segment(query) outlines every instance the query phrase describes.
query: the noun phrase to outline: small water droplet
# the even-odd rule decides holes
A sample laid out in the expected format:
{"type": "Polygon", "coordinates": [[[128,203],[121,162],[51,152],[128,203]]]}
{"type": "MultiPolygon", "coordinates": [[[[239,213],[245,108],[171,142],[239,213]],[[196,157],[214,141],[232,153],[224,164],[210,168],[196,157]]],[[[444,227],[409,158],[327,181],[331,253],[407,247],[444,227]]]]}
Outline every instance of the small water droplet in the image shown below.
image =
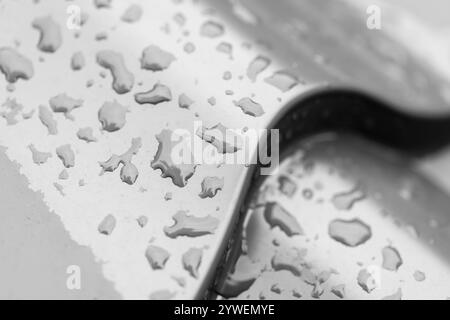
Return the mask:
{"type": "Polygon", "coordinates": [[[172,63],[172,62],[176,60],[175,56],[168,52],[162,49],[155,45],[150,45],[143,50],[141,60],[141,68],[144,69],[154,71],[160,71],[168,68],[172,63]]]}
{"type": "Polygon", "coordinates": [[[205,37],[212,38],[216,38],[222,36],[224,33],[224,29],[223,25],[219,24],[218,22],[212,21],[205,21],[207,22],[203,23],[200,29],[200,35],[205,37]]]}
{"type": "Polygon", "coordinates": [[[356,186],[356,187],[349,191],[339,193],[333,196],[332,201],[332,202],[334,206],[337,210],[349,210],[353,207],[355,203],[362,200],[366,198],[366,195],[364,191],[358,186],[356,186]]]}
{"type": "Polygon", "coordinates": [[[279,89],[280,91],[285,92],[289,91],[291,89],[296,86],[299,82],[297,78],[289,73],[285,71],[279,71],[277,72],[276,72],[271,76],[265,79],[266,82],[279,89]]]}
{"type": "Polygon", "coordinates": [[[163,248],[153,245],[149,245],[146,250],[145,252],[145,256],[147,259],[152,269],[155,270],[163,269],[166,263],[170,256],[169,252],[163,248]]]}
{"type": "Polygon", "coordinates": [[[101,221],[98,227],[98,231],[102,234],[109,235],[112,233],[116,226],[116,221],[115,217],[111,214],[109,214],[101,221]]]}
{"type": "Polygon", "coordinates": [[[263,56],[258,56],[253,60],[251,61],[247,69],[247,76],[251,81],[255,82],[258,75],[262,72],[269,66],[271,61],[267,58],[263,56]]]}
{"type": "Polygon", "coordinates": [[[122,55],[114,51],[108,50],[102,50],[97,53],[96,58],[97,63],[104,68],[108,69],[110,71],[113,78],[112,86],[116,93],[123,94],[129,92],[132,88],[134,84],[134,75],[129,71],[125,65],[124,59],[122,55]]]}
{"type": "Polygon", "coordinates": [[[383,261],[382,265],[384,269],[391,271],[397,271],[400,266],[401,266],[403,262],[401,257],[397,249],[391,246],[387,246],[383,248],[382,253],[383,261]]]}
{"type": "Polygon", "coordinates": [[[144,92],[136,93],[135,96],[135,101],[140,104],[145,104],[147,103],[155,105],[160,103],[165,102],[171,101],[172,97],[171,90],[166,86],[162,84],[158,83],[156,84],[155,84],[153,88],[148,91],[144,92]]]}
{"type": "Polygon", "coordinates": [[[303,230],[295,218],[287,211],[277,203],[273,202],[269,202],[271,203],[267,203],[264,211],[264,215],[266,220],[271,226],[273,228],[277,226],[278,227],[289,236],[300,235],[304,234],[303,230]]]}

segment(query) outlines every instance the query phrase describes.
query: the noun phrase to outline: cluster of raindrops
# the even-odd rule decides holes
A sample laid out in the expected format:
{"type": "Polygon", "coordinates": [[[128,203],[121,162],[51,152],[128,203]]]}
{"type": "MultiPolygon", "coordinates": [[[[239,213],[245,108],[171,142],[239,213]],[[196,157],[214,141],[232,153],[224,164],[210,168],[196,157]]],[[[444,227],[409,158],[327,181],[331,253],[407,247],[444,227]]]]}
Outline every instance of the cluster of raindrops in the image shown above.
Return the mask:
{"type": "MultiPolygon", "coordinates": [[[[349,177],[345,170],[336,163],[345,163],[351,160],[331,153],[332,147],[325,152],[327,160],[315,155],[314,144],[304,143],[281,163],[278,173],[267,178],[254,193],[247,211],[241,238],[235,246],[237,254],[230,254],[230,260],[215,289],[220,299],[332,299],[379,298],[387,300],[401,300],[405,293],[404,282],[407,275],[416,282],[409,285],[419,285],[428,279],[423,269],[414,269],[410,272],[412,262],[407,262],[395,242],[391,239],[392,235],[377,224],[372,225],[369,216],[371,201],[380,201],[380,195],[368,191],[366,184],[352,176],[355,181],[348,182],[349,177]],[[347,187],[335,181],[346,181],[347,187]],[[386,244],[380,246],[380,236],[386,244]],[[321,183],[321,178],[328,183],[321,183]]],[[[386,220],[386,214],[379,211],[379,216],[386,220]]],[[[397,225],[398,230],[404,227],[397,225]]]]}
{"type": "MultiPolygon", "coordinates": [[[[107,44],[115,31],[111,30],[98,30],[92,39],[103,46],[92,56],[80,49],[73,51],[67,59],[67,65],[73,73],[82,73],[92,60],[101,68],[100,77],[107,78],[109,72],[111,77],[111,96],[117,95],[117,100],[113,98],[104,101],[102,105],[88,107],[95,110],[101,130],[87,126],[79,126],[73,136],[89,144],[101,143],[104,135],[111,135],[127,126],[127,114],[133,110],[128,105],[135,103],[145,106],[163,105],[176,100],[181,112],[189,112],[197,102],[192,97],[195,93],[185,92],[175,95],[167,84],[156,82],[150,87],[138,92],[132,92],[136,87],[143,85],[142,81],[137,81],[129,62],[122,53],[108,48],[107,44]],[[122,101],[130,96],[126,94],[131,92],[134,99],[125,106],[122,101]]],[[[47,103],[38,101],[37,118],[50,136],[58,136],[61,130],[58,125],[61,115],[76,124],[77,108],[87,109],[83,98],[69,92],[61,92],[48,98],[47,103]]],[[[163,129],[153,140],[159,145],[150,165],[153,170],[161,170],[161,178],[170,178],[175,186],[184,188],[196,170],[197,164],[181,164],[173,161],[171,151],[175,144],[172,140],[173,130],[163,129]]],[[[24,147],[30,151],[32,163],[43,167],[54,155],[61,161],[62,167],[54,186],[61,196],[66,196],[62,180],[69,181],[70,168],[77,166],[78,149],[74,143],[59,144],[54,151],[31,143],[24,147]]],[[[62,54],[65,34],[63,28],[51,14],[34,17],[29,27],[37,33],[38,40],[35,46],[37,52],[43,54],[38,61],[43,62],[53,54],[62,54]]],[[[22,54],[19,47],[0,47],[0,71],[6,79],[8,91],[14,91],[18,81],[32,81],[36,74],[32,60],[22,54]]],[[[164,233],[168,238],[187,237],[197,237],[214,233],[220,221],[212,215],[197,217],[180,210],[173,215],[174,225],[163,228],[164,233]]],[[[120,166],[120,180],[129,185],[135,184],[139,177],[139,168],[131,161],[143,145],[141,136],[131,139],[131,147],[121,155],[113,154],[105,161],[100,161],[101,173],[113,172],[120,166]]],[[[142,70],[160,75],[177,62],[178,57],[157,44],[149,43],[142,49],[139,65],[142,70]]],[[[233,45],[223,39],[227,30],[221,22],[207,18],[197,31],[200,37],[217,41],[216,53],[233,59],[233,45]]],[[[221,154],[234,153],[242,148],[234,141],[220,140],[216,135],[224,136],[228,128],[220,122],[208,127],[202,127],[196,134],[205,142],[213,146],[221,154]]],[[[268,206],[265,215],[271,226],[280,228],[289,235],[303,234],[303,230],[291,215],[278,204],[268,206]]],[[[32,119],[36,109],[28,109],[14,99],[8,98],[0,107],[0,114],[8,125],[16,125],[22,120],[32,119]]],[[[202,199],[220,197],[220,192],[225,186],[225,177],[207,176],[202,179],[198,196],[202,199]]],[[[192,248],[186,251],[182,259],[182,267],[194,278],[198,278],[204,248],[192,248]]],[[[296,77],[284,71],[277,71],[265,79],[266,83],[285,93],[299,83],[296,77]]],[[[162,247],[150,244],[144,254],[152,270],[163,269],[171,254],[162,247]]],[[[271,58],[258,54],[243,72],[252,83],[271,65],[271,58]]],[[[264,107],[252,97],[239,98],[234,103],[247,117],[261,117],[265,114],[264,107]]],[[[138,24],[145,13],[139,4],[130,4],[120,16],[122,24],[138,24]]],[[[118,222],[114,214],[110,214],[97,224],[99,234],[111,236],[118,222]]],[[[113,0],[93,0],[92,5],[96,10],[105,11],[114,6],[113,0]]],[[[236,7],[235,13],[243,20],[253,24],[258,22],[242,7],[236,7]]],[[[194,54],[199,47],[191,41],[186,41],[183,45],[184,54],[194,54]]],[[[187,18],[182,12],[173,15],[174,22],[181,28],[185,26],[187,18]]],[[[153,293],[151,297],[155,298],[175,296],[173,292],[162,290],[153,293]]],[[[80,28],[84,26],[90,15],[83,9],[78,23],[80,28]]],[[[144,229],[149,218],[142,214],[137,220],[139,226],[144,229]]],[[[227,81],[235,79],[230,71],[224,71],[222,80],[227,81]]],[[[211,96],[207,101],[212,107],[217,104],[217,97],[211,96]]],[[[94,87],[95,79],[87,79],[86,88],[94,87]]],[[[175,279],[180,286],[185,286],[185,281],[179,277],[175,279]]],[[[172,192],[166,192],[164,197],[167,201],[172,199],[172,192]]],[[[78,186],[85,186],[85,179],[78,179],[78,186]]],[[[171,32],[168,24],[162,28],[162,32],[171,32]]],[[[294,192],[291,186],[285,186],[286,192],[294,192]]],[[[224,94],[231,96],[235,92],[229,89],[224,94]]],[[[73,32],[76,38],[80,37],[82,31],[73,32]]]]}

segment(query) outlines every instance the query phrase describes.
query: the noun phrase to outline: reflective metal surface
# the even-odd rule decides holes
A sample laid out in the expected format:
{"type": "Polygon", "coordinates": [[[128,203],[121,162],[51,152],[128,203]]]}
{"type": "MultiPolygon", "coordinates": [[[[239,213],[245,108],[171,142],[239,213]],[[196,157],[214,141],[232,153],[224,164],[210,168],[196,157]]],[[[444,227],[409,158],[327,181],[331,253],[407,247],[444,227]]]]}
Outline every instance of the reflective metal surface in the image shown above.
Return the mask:
{"type": "MultiPolygon", "coordinates": [[[[109,8],[97,8],[92,1],[0,1],[0,42],[2,47],[12,47],[33,62],[34,76],[28,80],[19,80],[12,89],[4,77],[0,77],[1,99],[14,98],[24,106],[23,113],[36,110],[30,119],[19,114],[17,123],[12,126],[3,121],[0,126],[0,141],[9,160],[16,163],[24,178],[23,184],[42,196],[44,216],[61,224],[65,234],[54,234],[52,230],[21,242],[21,232],[8,232],[21,226],[8,219],[11,202],[17,206],[15,215],[23,214],[23,221],[33,220],[32,209],[26,207],[27,198],[1,196],[5,207],[1,214],[5,227],[1,241],[6,262],[2,266],[0,296],[12,298],[24,297],[22,287],[14,289],[25,274],[52,279],[58,286],[50,286],[30,280],[35,290],[31,296],[60,297],[67,289],[68,265],[81,266],[82,274],[93,274],[77,293],[77,298],[102,298],[121,297],[127,299],[168,298],[187,299],[214,296],[214,284],[229,253],[248,204],[245,198],[251,185],[254,167],[241,164],[199,164],[183,186],[161,176],[161,170],[153,167],[163,130],[187,129],[201,146],[209,145],[196,134],[195,122],[200,120],[207,129],[220,123],[228,129],[279,127],[284,142],[307,137],[323,130],[310,113],[301,114],[304,100],[319,98],[328,92],[344,93],[348,97],[365,97],[354,106],[360,105],[380,121],[391,115],[389,123],[379,122],[373,131],[369,120],[357,127],[336,116],[329,117],[331,129],[351,128],[354,132],[407,153],[424,155],[441,149],[448,143],[448,83],[444,71],[431,68],[421,56],[383,31],[372,32],[365,28],[366,15],[351,3],[338,1],[241,1],[242,8],[234,1],[136,1],[142,8],[142,18],[135,23],[125,23],[120,17],[131,3],[124,1],[113,1],[109,8]],[[123,93],[113,90],[111,73],[99,64],[96,56],[100,50],[112,50],[122,55],[126,67],[135,77],[130,92],[123,93]],[[180,210],[198,218],[209,217],[219,222],[213,233],[197,236],[170,237],[165,230],[174,224],[173,216],[180,210]],[[58,134],[51,135],[38,116],[40,104],[49,107],[49,98],[63,93],[83,101],[83,106],[72,111],[73,120],[57,112],[52,115],[57,120],[58,134]],[[140,138],[141,145],[130,161],[140,172],[134,185],[121,181],[119,170],[98,175],[102,169],[99,164],[112,156],[125,154],[132,145],[133,138],[140,138]],[[62,46],[54,53],[38,51],[39,33],[32,25],[33,19],[49,15],[61,26],[62,46]],[[113,132],[103,129],[98,113],[105,102],[116,102],[127,107],[126,121],[121,129],[113,132]],[[153,71],[142,68],[142,51],[152,44],[174,55],[175,59],[164,71],[153,71]],[[137,103],[134,94],[152,89],[158,83],[170,88],[172,98],[157,105],[137,103]],[[64,168],[55,149],[69,143],[75,154],[75,166],[68,169],[69,179],[62,180],[58,178],[64,168]],[[200,198],[202,181],[207,177],[224,177],[224,186],[213,198],[200,198]],[[68,28],[68,5],[78,5],[89,17],[80,28],[68,28]],[[257,117],[244,113],[234,102],[249,96],[263,107],[264,114],[257,117]],[[152,267],[147,254],[149,245],[164,249],[169,256],[160,268],[152,267]],[[253,81],[247,75],[248,67],[257,56],[266,57],[270,63],[253,81]],[[201,261],[197,273],[189,271],[183,263],[185,254],[193,249],[201,251],[201,261]],[[287,71],[294,86],[284,92],[269,82],[280,71],[287,71]],[[39,150],[53,154],[44,165],[36,165],[28,148],[32,143],[39,150]],[[73,246],[88,250],[79,257],[68,254],[63,263],[46,265],[41,260],[57,260],[73,246]],[[71,69],[71,56],[81,50],[86,60],[86,67],[76,72],[71,69]],[[88,144],[77,137],[78,129],[90,126],[97,141],[88,144]],[[116,218],[114,232],[99,228],[101,222],[111,214],[116,218]],[[194,103],[188,108],[179,108],[178,97],[185,93],[194,103]],[[211,30],[206,33],[204,24],[212,21],[220,25],[224,33],[211,30]],[[44,238],[54,249],[45,252],[35,241],[44,238]],[[146,216],[149,222],[142,228],[136,220],[146,216]],[[232,78],[223,76],[228,70],[232,78]],[[425,134],[415,130],[416,124],[425,134]],[[222,48],[232,48],[228,54],[222,48]]],[[[413,245],[424,246],[423,241],[409,239],[380,214],[380,207],[375,200],[365,201],[374,231],[385,226],[393,229],[388,235],[402,253],[413,245]]],[[[351,264],[352,273],[346,276],[353,278],[360,261],[366,267],[373,255],[379,260],[380,246],[388,244],[386,237],[377,236],[362,258],[325,266],[322,260],[330,258],[317,252],[319,270],[351,264]]],[[[404,254],[405,271],[375,297],[388,294],[417,267],[428,273],[425,267],[408,260],[404,254]]],[[[336,143],[337,153],[348,152],[366,165],[367,155],[358,153],[359,146],[336,143]]],[[[346,179],[330,180],[329,193],[346,189],[346,179]]],[[[392,216],[402,219],[407,203],[392,203],[392,216]]],[[[324,213],[322,218],[309,221],[323,231],[333,213],[324,213]]],[[[386,181],[373,181],[375,188],[397,188],[386,171],[386,181]]],[[[431,279],[445,271],[445,265],[432,260],[438,271],[431,279]]],[[[430,212],[434,219],[443,218],[443,209],[430,212]]],[[[303,200],[294,198],[290,206],[304,205],[303,200]]],[[[361,178],[371,181],[378,173],[372,172],[361,178]]],[[[413,298],[418,288],[404,289],[413,298]]],[[[358,177],[364,170],[347,173],[358,177]]],[[[436,296],[446,295],[442,286],[442,291],[436,290],[436,296]]],[[[346,253],[337,246],[337,257],[346,253]]],[[[392,12],[391,22],[395,25],[396,13],[392,12]]],[[[320,211],[321,206],[304,204],[320,211]]],[[[328,241],[322,233],[318,241],[328,241]]],[[[395,172],[400,165],[390,165],[395,172]]]]}

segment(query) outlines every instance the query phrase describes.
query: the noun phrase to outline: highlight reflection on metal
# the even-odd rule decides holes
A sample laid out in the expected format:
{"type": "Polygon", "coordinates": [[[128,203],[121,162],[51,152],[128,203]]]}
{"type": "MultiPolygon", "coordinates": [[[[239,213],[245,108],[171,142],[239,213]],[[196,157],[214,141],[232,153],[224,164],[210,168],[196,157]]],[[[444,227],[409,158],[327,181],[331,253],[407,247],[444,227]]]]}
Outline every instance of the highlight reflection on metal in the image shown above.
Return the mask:
{"type": "MultiPolygon", "coordinates": [[[[423,156],[446,146],[450,139],[447,82],[444,75],[433,69],[384,32],[370,32],[364,28],[366,18],[351,2],[291,0],[202,1],[135,1],[142,7],[142,17],[133,24],[120,19],[131,3],[117,0],[105,7],[93,5],[98,1],[7,1],[0,2],[0,42],[2,47],[12,47],[32,62],[35,74],[28,80],[21,79],[13,85],[0,77],[4,97],[16,100],[25,107],[16,114],[17,124],[0,124],[0,143],[9,159],[17,163],[33,191],[40,192],[54,219],[58,217],[72,242],[70,246],[52,240],[53,233],[42,232],[38,238],[50,248],[46,254],[59,262],[45,267],[40,257],[28,260],[38,247],[34,236],[22,241],[10,241],[21,237],[5,210],[1,210],[3,255],[1,296],[24,297],[23,286],[34,287],[27,295],[34,297],[58,297],[66,295],[66,264],[81,265],[90,278],[77,297],[102,298],[199,298],[225,292],[219,274],[225,276],[224,262],[233,263],[231,246],[247,207],[245,198],[251,185],[254,168],[241,165],[198,165],[176,179],[161,178],[162,161],[155,156],[167,130],[185,129],[193,132],[194,122],[200,120],[208,128],[220,123],[228,128],[281,128],[283,151],[294,140],[325,131],[348,130],[394,148],[399,152],[423,156]],[[60,28],[62,42],[53,53],[44,44],[38,50],[39,30],[31,24],[36,18],[50,16],[60,28]],[[197,237],[179,236],[169,227],[187,216],[198,218],[209,228],[197,237]],[[205,177],[224,177],[224,187],[213,197],[199,197],[205,177]],[[80,28],[67,28],[69,4],[79,6],[87,19],[80,28]],[[248,96],[262,106],[264,113],[248,114],[232,103],[248,96]],[[71,108],[50,113],[51,99],[67,99],[64,93],[73,98],[71,108]],[[31,155],[33,147],[38,151],[51,154],[40,166],[31,155]],[[79,51],[84,55],[86,67],[73,71],[81,58],[72,56],[79,51]],[[148,54],[158,55],[160,63],[156,66],[145,61],[148,54]],[[90,253],[70,256],[66,248],[76,251],[79,245],[90,253]],[[255,72],[255,58],[264,68],[255,72]],[[21,279],[24,274],[30,275],[26,286],[21,279]],[[29,279],[45,279],[44,283],[34,283],[29,279]],[[126,169],[112,173],[120,164],[126,169]],[[56,119],[57,133],[52,122],[48,117],[56,119]],[[96,271],[96,263],[101,263],[101,272],[96,271]],[[118,117],[110,121],[109,112],[118,117]]],[[[446,266],[439,258],[446,239],[444,233],[425,227],[429,217],[419,214],[433,188],[417,175],[408,176],[424,188],[421,201],[407,203],[401,195],[383,203],[383,209],[392,209],[385,218],[380,212],[379,197],[372,198],[377,189],[382,198],[390,195],[386,190],[398,190],[390,170],[402,174],[392,160],[368,158],[359,141],[339,140],[311,145],[312,156],[322,167],[339,165],[322,160],[325,151],[334,145],[336,155],[349,154],[359,166],[352,168],[335,168],[363,181],[367,200],[355,204],[352,211],[362,209],[352,217],[340,212],[339,217],[345,220],[361,215],[373,232],[367,250],[362,247],[350,249],[328,239],[325,233],[335,212],[326,211],[332,191],[347,191],[354,179],[346,180],[317,168],[302,179],[321,177],[323,189],[320,193],[325,204],[314,204],[296,196],[281,199],[287,208],[305,206],[298,218],[305,234],[288,239],[275,229],[279,247],[311,245],[305,258],[315,272],[346,268],[352,272],[331,276],[326,285],[345,283],[348,297],[368,297],[357,286],[354,273],[372,263],[379,266],[381,248],[392,245],[400,252],[403,263],[397,274],[381,271],[382,288],[369,297],[378,297],[394,293],[401,282],[404,298],[417,297],[419,290],[411,275],[416,268],[426,274],[425,285],[440,286],[432,293],[443,297],[447,288],[435,281],[444,278],[446,266]],[[394,225],[388,217],[395,217],[405,223],[416,223],[421,237],[415,240],[394,225]],[[427,251],[432,230],[436,249],[427,251]],[[317,211],[318,218],[305,221],[310,211],[317,211]],[[417,214],[412,220],[403,214],[406,209],[417,214]],[[431,262],[425,266],[414,263],[426,257],[431,262]],[[379,174],[376,169],[380,163],[388,168],[379,174]],[[327,246],[338,248],[332,253],[327,252],[327,246]],[[346,260],[347,251],[353,260],[346,260]]],[[[426,213],[445,227],[446,197],[437,189],[433,194],[440,197],[426,213]]],[[[258,240],[249,245],[248,252],[264,264],[271,256],[259,254],[258,240]]],[[[419,165],[437,181],[440,175],[428,165],[440,160],[428,159],[419,165]]],[[[265,280],[272,273],[268,271],[253,285],[258,297],[265,280]]],[[[22,208],[26,220],[33,220],[29,209],[22,208]]],[[[262,185],[273,186],[276,175],[262,185]]],[[[271,291],[290,291],[280,285],[271,291]]],[[[253,207],[248,219],[257,219],[253,207]]],[[[293,181],[302,190],[303,181],[293,181]]],[[[32,230],[40,223],[31,222],[32,230]]]]}

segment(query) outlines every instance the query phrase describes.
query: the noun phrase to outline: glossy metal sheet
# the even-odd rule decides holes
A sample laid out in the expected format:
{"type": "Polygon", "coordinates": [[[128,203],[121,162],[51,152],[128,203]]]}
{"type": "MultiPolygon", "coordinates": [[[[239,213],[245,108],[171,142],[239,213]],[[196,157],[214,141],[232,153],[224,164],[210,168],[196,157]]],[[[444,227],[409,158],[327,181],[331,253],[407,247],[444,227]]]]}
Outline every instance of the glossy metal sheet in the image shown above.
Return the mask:
{"type": "MultiPolygon", "coordinates": [[[[164,130],[184,129],[192,133],[193,140],[203,146],[208,145],[195,134],[195,121],[201,121],[206,128],[220,123],[231,129],[261,129],[283,124],[277,122],[302,102],[303,98],[334,90],[356,92],[381,100],[401,115],[445,118],[448,106],[445,75],[432,68],[417,54],[382,31],[370,32],[365,27],[365,16],[358,8],[346,2],[330,1],[241,1],[247,12],[234,1],[140,1],[143,12],[141,19],[135,23],[123,23],[121,16],[131,3],[124,1],[113,1],[109,8],[97,8],[92,1],[0,1],[0,46],[14,47],[33,62],[34,76],[28,81],[18,80],[13,91],[2,76],[0,83],[3,98],[14,98],[24,106],[23,113],[36,110],[29,120],[22,118],[14,125],[0,124],[0,141],[9,160],[16,163],[30,189],[41,195],[47,209],[41,207],[48,219],[56,219],[66,233],[41,235],[56,248],[47,253],[48,259],[55,260],[78,247],[86,249],[79,257],[68,254],[64,262],[49,266],[41,263],[43,256],[38,254],[29,260],[30,254],[46,246],[33,246],[42,236],[31,237],[22,245],[20,232],[2,234],[5,252],[18,251],[18,259],[5,259],[11,263],[1,267],[11,271],[2,273],[8,289],[0,293],[3,297],[22,298],[23,290],[13,288],[26,272],[36,278],[46,269],[45,275],[54,282],[54,287],[38,282],[31,296],[36,298],[45,291],[45,297],[62,296],[62,292],[76,293],[78,297],[145,299],[150,297],[201,298],[211,286],[239,217],[239,213],[250,184],[249,173],[253,168],[240,164],[199,164],[184,187],[179,187],[150,166],[158,150],[157,135],[164,130]],[[220,221],[213,233],[195,237],[168,238],[164,228],[173,224],[173,217],[180,209],[196,217],[211,217],[220,221]],[[111,88],[112,76],[95,60],[99,50],[112,50],[121,54],[135,80],[131,91],[120,95],[111,88]],[[62,93],[83,100],[83,106],[72,111],[73,120],[55,112],[59,134],[51,136],[38,117],[39,105],[49,105],[49,98],[62,93]],[[119,170],[101,175],[99,163],[106,160],[113,154],[122,154],[130,148],[133,138],[141,138],[142,145],[132,160],[139,173],[136,183],[130,185],[121,181],[119,170]],[[39,32],[30,25],[34,18],[51,15],[60,27],[63,43],[54,54],[38,51],[39,32]],[[97,112],[107,100],[127,107],[125,126],[116,132],[102,131],[97,112]],[[171,53],[175,59],[165,71],[142,70],[140,59],[144,48],[153,44],[171,53]],[[170,88],[172,100],[155,105],[135,103],[134,93],[150,90],[157,82],[170,88]],[[67,266],[81,266],[82,274],[92,275],[92,281],[85,281],[81,291],[67,291],[67,266]],[[75,153],[76,165],[68,169],[69,180],[61,180],[57,178],[64,168],[55,149],[69,143],[75,153]],[[224,187],[212,198],[199,198],[203,179],[210,176],[224,178],[224,187]],[[286,71],[297,80],[293,89],[283,92],[265,80],[280,71],[286,71]],[[169,256],[162,269],[152,268],[145,254],[149,244],[165,249],[169,256]],[[201,250],[201,261],[196,278],[183,266],[183,255],[193,248],[201,250]],[[257,117],[244,113],[234,102],[249,96],[263,107],[264,113],[257,117]],[[82,28],[68,28],[71,12],[66,10],[74,4],[89,16],[82,28]],[[266,57],[271,64],[252,81],[247,75],[248,66],[258,56],[266,57]],[[30,143],[53,156],[43,165],[34,164],[29,147],[30,143]],[[86,67],[75,73],[70,66],[71,57],[75,51],[82,51],[86,59],[86,67]],[[115,230],[109,235],[99,233],[99,224],[110,213],[116,218],[115,230]],[[87,143],[77,138],[77,130],[83,127],[93,128],[97,142],[87,143]],[[204,24],[212,21],[224,29],[216,36],[205,36],[204,24]],[[188,109],[178,107],[178,99],[183,92],[195,102],[188,109]],[[231,45],[232,52],[228,54],[216,49],[223,41],[231,45]],[[142,229],[136,220],[144,214],[149,220],[142,229]],[[223,74],[228,71],[232,76],[228,81],[223,74]],[[64,246],[63,236],[71,244],[64,246]],[[16,244],[14,251],[7,243],[16,244]]],[[[26,221],[33,218],[32,208],[17,206],[26,221]]],[[[4,199],[7,207],[22,200],[4,199]]],[[[440,132],[441,148],[447,136],[440,132]]],[[[6,221],[9,213],[4,209],[2,219],[6,221]]],[[[12,220],[10,228],[21,228],[12,220]]]]}

